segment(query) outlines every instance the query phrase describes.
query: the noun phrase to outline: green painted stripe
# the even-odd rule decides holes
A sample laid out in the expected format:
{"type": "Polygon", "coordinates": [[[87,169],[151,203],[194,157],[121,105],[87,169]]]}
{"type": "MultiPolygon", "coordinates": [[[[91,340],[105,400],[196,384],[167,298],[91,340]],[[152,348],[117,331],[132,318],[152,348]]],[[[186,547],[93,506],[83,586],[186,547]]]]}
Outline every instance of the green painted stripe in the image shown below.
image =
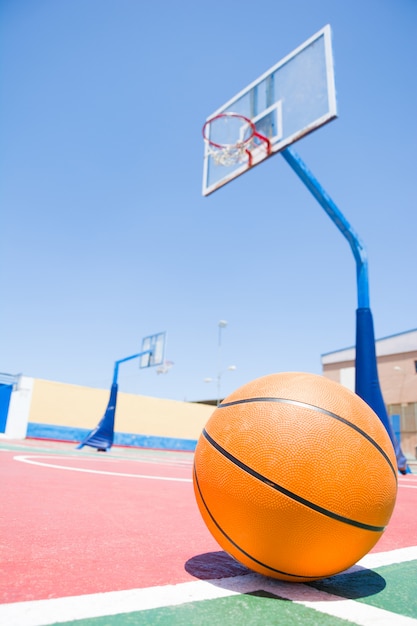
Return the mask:
{"type": "MultiPolygon", "coordinates": [[[[373,571],[364,569],[351,574],[344,574],[325,580],[308,584],[315,588],[348,599],[354,599],[362,603],[389,611],[393,613],[417,619],[417,560],[404,563],[397,563],[379,568],[373,571]]],[[[392,623],[395,624],[395,616],[392,623]]]]}
{"type": "Polygon", "coordinates": [[[318,590],[338,597],[356,601],[384,611],[371,613],[358,620],[356,616],[350,619],[349,611],[346,612],[346,619],[334,615],[318,612],[310,605],[306,606],[298,601],[290,601],[284,597],[261,589],[239,595],[188,603],[175,606],[75,621],[67,622],[61,626],[125,626],[138,624],[145,626],[210,626],[220,623],[224,626],[233,626],[244,623],[254,626],[276,625],[283,626],[317,626],[341,626],[345,624],[377,624],[381,626],[417,623],[417,599],[415,593],[415,580],[417,561],[381,567],[377,571],[363,570],[308,584],[318,590]]]}
{"type": "MultiPolygon", "coordinates": [[[[282,595],[259,589],[238,595],[182,604],[177,606],[163,607],[123,614],[66,622],[61,626],[125,626],[137,624],[145,626],[210,626],[221,623],[222,626],[234,626],[245,623],[254,626],[295,626],[299,625],[312,626],[341,626],[345,624],[354,624],[386,626],[401,624],[417,624],[417,600],[415,596],[415,577],[417,561],[380,567],[378,571],[364,570],[344,574],[307,585],[315,588],[319,592],[329,594],[327,602],[331,613],[332,603],[336,610],[340,606],[340,612],[345,613],[345,619],[339,616],[317,611],[314,607],[314,601],[303,601],[303,585],[296,586],[301,591],[298,595],[294,590],[294,585],[280,586],[280,590],[287,588],[297,600],[291,601],[282,595]],[[356,603],[361,603],[370,607],[376,607],[375,611],[365,611],[356,603]],[[355,615],[348,609],[356,608],[355,615]],[[347,605],[343,603],[343,599],[350,600],[347,605]],[[335,597],[342,601],[333,601],[335,597]]],[[[322,604],[319,600],[316,605],[317,609],[322,604]]]]}
{"type": "Polygon", "coordinates": [[[146,626],[211,626],[215,625],[228,626],[237,626],[243,624],[254,626],[317,626],[319,620],[320,626],[341,626],[353,623],[346,620],[323,614],[319,616],[315,610],[283,599],[273,594],[259,590],[245,594],[208,601],[194,602],[183,605],[121,615],[71,622],[67,622],[64,626],[131,626],[135,625],[146,626]]]}

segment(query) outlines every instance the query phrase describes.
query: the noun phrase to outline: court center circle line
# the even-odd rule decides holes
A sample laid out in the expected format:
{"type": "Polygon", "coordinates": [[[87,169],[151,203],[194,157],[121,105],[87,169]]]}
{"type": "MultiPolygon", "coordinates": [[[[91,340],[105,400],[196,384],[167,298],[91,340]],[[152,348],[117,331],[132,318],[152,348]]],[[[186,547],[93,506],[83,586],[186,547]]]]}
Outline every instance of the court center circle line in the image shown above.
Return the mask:
{"type": "Polygon", "coordinates": [[[192,478],[183,478],[173,477],[157,476],[141,474],[134,474],[91,469],[70,467],[69,466],[59,465],[39,461],[28,455],[15,455],[14,460],[29,464],[51,468],[64,470],[106,475],[137,478],[168,481],[175,482],[185,482],[189,483],[192,482],[192,478]]]}

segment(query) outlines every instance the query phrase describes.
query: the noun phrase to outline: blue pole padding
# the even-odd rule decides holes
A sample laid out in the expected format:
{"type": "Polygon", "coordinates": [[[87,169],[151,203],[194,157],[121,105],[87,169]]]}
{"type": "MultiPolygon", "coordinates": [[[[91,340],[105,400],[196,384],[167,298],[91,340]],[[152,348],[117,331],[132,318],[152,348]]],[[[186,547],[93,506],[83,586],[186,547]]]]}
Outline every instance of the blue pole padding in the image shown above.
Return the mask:
{"type": "Polygon", "coordinates": [[[399,440],[396,436],[391,424],[383,398],[379,382],[377,367],[377,362],[373,322],[372,314],[369,308],[357,309],[356,340],[356,355],[355,388],[356,392],[374,411],[378,416],[384,425],[391,439],[397,458],[398,469],[403,473],[407,473],[408,469],[407,461],[402,451],[399,440]]]}
{"type": "Polygon", "coordinates": [[[377,362],[372,314],[369,308],[359,308],[356,313],[357,318],[356,329],[356,357],[355,380],[355,389],[357,394],[378,414],[386,429],[393,443],[394,443],[394,433],[389,420],[383,399],[379,383],[377,367],[377,362]]]}
{"type": "Polygon", "coordinates": [[[107,451],[112,447],[114,439],[114,434],[115,414],[117,401],[118,385],[114,383],[111,388],[109,401],[104,416],[95,429],[94,428],[76,448],[80,449],[86,445],[97,449],[101,451],[107,451]]]}

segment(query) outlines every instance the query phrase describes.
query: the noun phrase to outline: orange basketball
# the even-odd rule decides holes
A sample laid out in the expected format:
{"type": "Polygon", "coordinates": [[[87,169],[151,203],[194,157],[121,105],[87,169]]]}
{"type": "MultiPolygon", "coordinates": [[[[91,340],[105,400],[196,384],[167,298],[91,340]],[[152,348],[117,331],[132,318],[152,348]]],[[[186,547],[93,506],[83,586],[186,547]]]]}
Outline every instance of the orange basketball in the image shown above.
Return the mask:
{"type": "Polygon", "coordinates": [[[395,504],[397,489],[396,459],[391,441],[380,419],[361,398],[341,385],[318,375],[291,372],[271,375],[256,379],[240,388],[225,399],[210,417],[199,439],[195,452],[194,489],[198,507],[209,530],[223,549],[247,567],[261,574],[293,582],[304,582],[334,575],[352,566],[376,544],[388,524],[395,504]]]}

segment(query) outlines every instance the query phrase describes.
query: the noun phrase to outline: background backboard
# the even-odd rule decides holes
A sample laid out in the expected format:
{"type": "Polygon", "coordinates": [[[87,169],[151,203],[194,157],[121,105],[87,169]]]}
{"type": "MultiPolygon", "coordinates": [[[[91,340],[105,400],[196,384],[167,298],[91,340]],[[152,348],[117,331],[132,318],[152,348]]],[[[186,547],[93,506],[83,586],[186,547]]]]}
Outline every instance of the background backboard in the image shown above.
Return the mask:
{"type": "Polygon", "coordinates": [[[140,368],[144,368],[161,365],[163,364],[164,360],[166,337],[166,332],[162,332],[160,333],[143,338],[142,343],[141,352],[151,351],[151,353],[144,354],[140,358],[140,368]]]}
{"type": "MultiPolygon", "coordinates": [[[[256,140],[251,144],[252,164],[246,160],[228,165],[217,164],[206,140],[205,145],[203,183],[203,195],[208,195],[250,168],[336,117],[336,101],[330,25],[327,25],[212,114],[206,120],[210,120],[222,113],[231,112],[245,116],[255,124],[256,131],[270,140],[270,150],[265,150],[265,143],[256,140]]],[[[221,130],[217,127],[215,141],[226,144],[230,142],[229,137],[221,137],[221,130]]],[[[209,139],[212,131],[209,125],[205,132],[209,139]]],[[[242,128],[241,137],[245,134],[246,129],[242,128]]],[[[239,130],[235,140],[239,141],[239,130]]]]}

